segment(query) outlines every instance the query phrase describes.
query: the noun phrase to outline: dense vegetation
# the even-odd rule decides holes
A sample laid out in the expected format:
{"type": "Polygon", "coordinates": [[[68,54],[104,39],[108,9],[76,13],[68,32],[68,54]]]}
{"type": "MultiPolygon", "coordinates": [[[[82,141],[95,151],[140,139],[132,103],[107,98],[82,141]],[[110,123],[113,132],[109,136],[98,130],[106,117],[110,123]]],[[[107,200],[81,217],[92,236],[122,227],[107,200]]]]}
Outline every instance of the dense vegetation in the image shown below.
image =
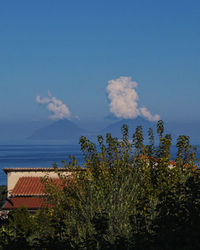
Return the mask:
{"type": "Polygon", "coordinates": [[[7,191],[6,193],[7,189],[7,186],[5,185],[0,185],[0,209],[6,199],[7,195],[7,191]]]}
{"type": "Polygon", "coordinates": [[[189,137],[182,135],[177,140],[177,151],[176,164],[170,166],[170,148],[172,140],[170,135],[164,133],[163,121],[159,121],[157,125],[157,131],[159,139],[159,145],[155,148],[153,130],[149,128],[149,145],[144,145],[142,128],[138,127],[133,137],[129,140],[128,128],[125,124],[122,129],[122,140],[113,137],[108,133],[105,140],[102,136],[98,136],[98,146],[85,138],[81,136],[80,143],[85,159],[84,167],[80,167],[75,158],[71,157],[71,161],[67,164],[63,163],[67,170],[77,170],[72,172],[72,177],[68,178],[59,174],[63,186],[59,188],[46,178],[42,179],[48,194],[48,202],[54,204],[53,209],[42,209],[32,216],[26,208],[21,208],[9,214],[9,218],[2,221],[0,236],[0,249],[126,249],[148,250],[177,249],[200,249],[200,178],[196,156],[196,148],[190,145],[189,137]]]}

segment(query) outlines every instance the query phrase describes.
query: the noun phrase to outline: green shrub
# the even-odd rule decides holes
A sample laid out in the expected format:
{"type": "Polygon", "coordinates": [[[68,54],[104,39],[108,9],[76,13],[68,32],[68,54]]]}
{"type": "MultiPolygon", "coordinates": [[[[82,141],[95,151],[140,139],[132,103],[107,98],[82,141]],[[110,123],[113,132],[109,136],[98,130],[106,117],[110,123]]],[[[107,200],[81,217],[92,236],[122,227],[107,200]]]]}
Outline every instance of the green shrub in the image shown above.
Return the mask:
{"type": "Polygon", "coordinates": [[[70,177],[60,174],[61,186],[57,186],[46,177],[43,181],[45,185],[49,203],[53,204],[53,209],[44,209],[37,212],[34,216],[30,216],[24,209],[15,211],[13,217],[6,229],[9,236],[6,240],[1,232],[1,240],[9,247],[13,244],[24,244],[24,249],[62,249],[140,249],[144,250],[181,249],[198,249],[200,245],[200,178],[196,153],[196,148],[191,145],[187,136],[180,136],[177,140],[177,151],[176,164],[172,165],[170,151],[172,139],[170,135],[164,133],[163,121],[159,121],[157,125],[157,131],[159,139],[159,145],[155,147],[153,129],[148,130],[150,144],[144,145],[142,128],[138,127],[130,140],[128,133],[128,128],[125,124],[122,129],[122,136],[120,140],[107,134],[105,141],[102,136],[98,136],[98,141],[97,145],[84,137],[80,138],[81,149],[85,157],[84,166],[79,166],[75,158],[71,156],[71,161],[67,164],[63,163],[65,168],[73,173],[70,177]]]}

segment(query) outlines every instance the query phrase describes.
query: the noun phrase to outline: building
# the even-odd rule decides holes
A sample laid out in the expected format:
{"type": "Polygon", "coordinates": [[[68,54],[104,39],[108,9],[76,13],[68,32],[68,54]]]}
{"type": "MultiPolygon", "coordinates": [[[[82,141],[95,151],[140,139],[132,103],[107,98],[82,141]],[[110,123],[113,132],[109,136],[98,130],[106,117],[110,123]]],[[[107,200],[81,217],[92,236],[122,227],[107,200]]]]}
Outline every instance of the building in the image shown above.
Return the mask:
{"type": "Polygon", "coordinates": [[[61,182],[57,174],[61,173],[67,176],[69,176],[72,174],[64,168],[58,168],[56,173],[54,168],[5,168],[2,170],[7,174],[8,192],[8,201],[4,204],[2,209],[7,211],[15,209],[23,206],[27,207],[30,211],[34,211],[41,207],[50,206],[46,201],[47,194],[45,192],[45,188],[42,182],[42,177],[48,176],[57,186],[61,182]]]}

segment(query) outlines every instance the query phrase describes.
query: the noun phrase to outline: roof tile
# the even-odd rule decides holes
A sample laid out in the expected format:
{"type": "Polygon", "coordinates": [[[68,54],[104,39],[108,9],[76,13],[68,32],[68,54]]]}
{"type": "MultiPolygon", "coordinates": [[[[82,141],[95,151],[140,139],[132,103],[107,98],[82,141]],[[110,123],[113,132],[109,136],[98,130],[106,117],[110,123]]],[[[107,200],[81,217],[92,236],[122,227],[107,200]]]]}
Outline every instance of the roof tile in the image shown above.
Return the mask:
{"type": "Polygon", "coordinates": [[[22,206],[24,206],[28,208],[29,209],[37,209],[43,207],[53,207],[52,205],[47,203],[44,198],[32,197],[14,197],[10,199],[13,204],[13,206],[11,203],[7,202],[5,206],[4,205],[3,210],[7,210],[19,208],[22,206]]]}
{"type": "MultiPolygon", "coordinates": [[[[11,194],[12,197],[17,196],[21,196],[38,195],[44,195],[45,193],[45,189],[40,177],[21,177],[16,184],[11,194]]],[[[61,180],[57,178],[53,178],[52,181],[57,185],[61,184],[61,180]]]]}

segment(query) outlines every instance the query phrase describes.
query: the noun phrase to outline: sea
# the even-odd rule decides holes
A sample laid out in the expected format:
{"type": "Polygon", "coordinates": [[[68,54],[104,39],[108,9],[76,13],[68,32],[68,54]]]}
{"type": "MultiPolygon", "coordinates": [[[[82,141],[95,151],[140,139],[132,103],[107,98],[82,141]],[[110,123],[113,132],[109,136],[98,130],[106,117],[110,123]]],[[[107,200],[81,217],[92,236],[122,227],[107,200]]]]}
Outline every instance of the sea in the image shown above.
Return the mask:
{"type": "Polygon", "coordinates": [[[57,164],[60,168],[62,165],[62,161],[69,162],[69,158],[71,155],[75,156],[79,164],[83,166],[83,161],[84,157],[80,149],[80,145],[0,145],[0,185],[7,185],[7,177],[2,168],[15,167],[53,167],[54,164],[57,164]]]}
{"type": "MultiPolygon", "coordinates": [[[[84,158],[80,148],[80,144],[74,145],[60,145],[0,145],[0,185],[7,185],[7,177],[2,168],[13,167],[51,167],[56,163],[60,168],[62,165],[62,161],[69,162],[69,156],[74,155],[80,165],[83,165],[84,161],[84,158]]],[[[171,150],[171,156],[172,160],[175,159],[176,153],[176,147],[172,145],[171,150]]],[[[200,157],[200,144],[197,147],[197,156],[200,157]]]]}

